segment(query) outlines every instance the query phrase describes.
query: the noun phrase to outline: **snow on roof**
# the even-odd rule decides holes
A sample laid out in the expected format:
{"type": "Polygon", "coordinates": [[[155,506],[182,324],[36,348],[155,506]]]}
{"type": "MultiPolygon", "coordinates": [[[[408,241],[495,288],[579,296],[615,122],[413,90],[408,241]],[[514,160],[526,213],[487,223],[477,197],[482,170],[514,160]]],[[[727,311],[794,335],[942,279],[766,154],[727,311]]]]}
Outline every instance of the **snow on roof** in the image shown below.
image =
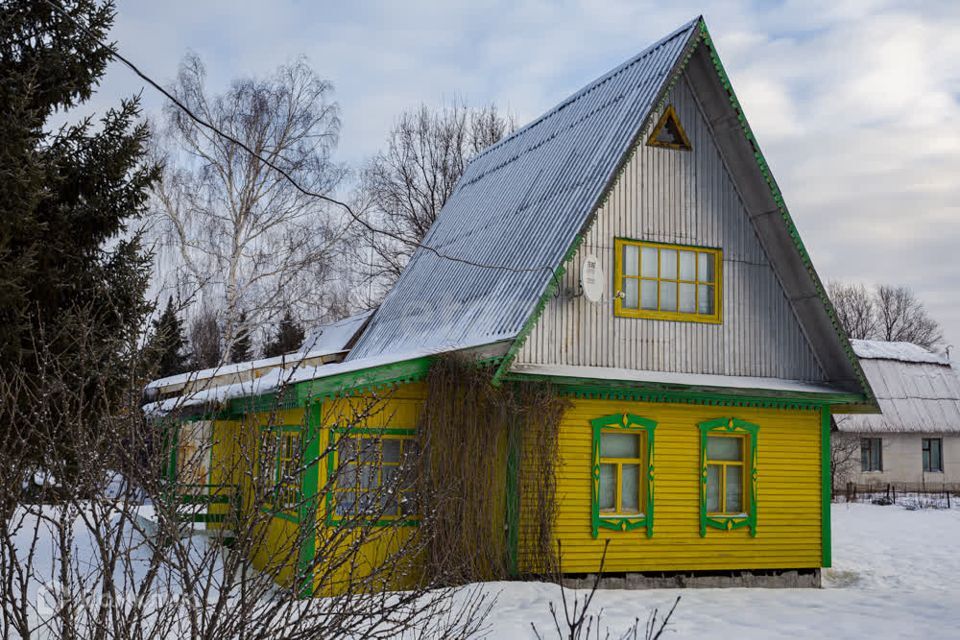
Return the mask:
{"type": "Polygon", "coordinates": [[[837,421],[838,430],[849,432],[895,433],[900,432],[960,433],[960,377],[947,358],[910,343],[853,340],[852,344],[861,360],[861,365],[875,394],[882,414],[848,416],[837,421]]]}
{"type": "Polygon", "coordinates": [[[908,342],[888,342],[872,340],[850,340],[851,344],[857,356],[861,359],[882,359],[916,363],[925,363],[949,365],[949,360],[944,356],[930,351],[918,345],[908,342]]]}
{"type": "Polygon", "coordinates": [[[354,338],[363,327],[374,311],[368,310],[333,323],[320,326],[309,332],[304,341],[301,351],[320,351],[332,353],[346,350],[354,338]]]}
{"type": "Polygon", "coordinates": [[[702,388],[721,388],[763,390],[800,393],[844,393],[843,389],[808,382],[775,378],[703,374],[695,374],[602,367],[560,365],[516,364],[511,368],[511,372],[578,378],[585,378],[686,386],[702,388]]]}
{"type": "MultiPolygon", "coordinates": [[[[285,369],[275,368],[257,378],[232,384],[206,388],[184,395],[146,404],[141,408],[147,416],[162,416],[185,408],[217,405],[236,398],[251,397],[273,393],[286,386],[298,383],[324,379],[341,374],[361,371],[385,365],[401,363],[453,350],[448,347],[424,348],[401,354],[387,354],[360,359],[320,365],[304,365],[285,369]]],[[[501,353],[506,350],[506,343],[490,345],[485,342],[471,345],[467,345],[466,349],[499,348],[501,353]]]]}
{"type": "Polygon", "coordinates": [[[184,386],[190,383],[217,377],[243,374],[258,370],[280,367],[286,367],[301,361],[342,353],[365,324],[373,311],[367,311],[330,324],[317,327],[307,336],[300,350],[289,354],[238,363],[224,364],[217,367],[183,373],[155,380],[146,385],[146,389],[184,386]]]}

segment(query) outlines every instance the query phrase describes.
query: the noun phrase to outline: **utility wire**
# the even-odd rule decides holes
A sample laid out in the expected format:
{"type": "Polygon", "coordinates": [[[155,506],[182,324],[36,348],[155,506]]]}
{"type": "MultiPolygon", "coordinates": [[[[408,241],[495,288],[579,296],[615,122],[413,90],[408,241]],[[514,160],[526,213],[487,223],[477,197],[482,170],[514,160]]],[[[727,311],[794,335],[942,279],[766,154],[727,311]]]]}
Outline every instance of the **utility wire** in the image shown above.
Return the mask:
{"type": "Polygon", "coordinates": [[[84,34],[108,52],[110,56],[125,65],[139,77],[164,96],[196,123],[237,146],[279,174],[301,193],[340,207],[348,213],[352,219],[372,233],[384,235],[404,244],[426,250],[439,258],[480,268],[508,271],[516,273],[547,271],[555,277],[554,269],[550,266],[532,267],[513,267],[506,265],[485,264],[446,254],[428,245],[410,240],[387,230],[376,228],[356,212],[349,204],[327,195],[313,191],[302,186],[285,170],[256,152],[239,139],[221,130],[196,114],[180,100],[143,72],[131,61],[118,52],[114,47],[105,43],[87,26],[73,16],[60,4],[51,0],[44,0],[49,6],[72,23],[84,34]]]}

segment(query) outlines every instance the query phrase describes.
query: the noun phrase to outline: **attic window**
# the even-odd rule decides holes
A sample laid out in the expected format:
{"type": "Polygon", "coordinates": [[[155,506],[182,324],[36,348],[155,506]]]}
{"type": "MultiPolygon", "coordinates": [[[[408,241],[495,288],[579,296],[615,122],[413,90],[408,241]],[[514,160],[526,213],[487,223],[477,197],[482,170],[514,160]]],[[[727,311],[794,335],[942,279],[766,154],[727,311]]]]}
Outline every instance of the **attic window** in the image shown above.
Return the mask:
{"type": "Polygon", "coordinates": [[[653,146],[674,149],[691,150],[692,146],[681,124],[673,106],[669,105],[654,128],[652,133],[647,142],[648,146],[653,146]]]}
{"type": "Polygon", "coordinates": [[[615,238],[615,286],[618,290],[614,303],[615,316],[636,318],[713,323],[721,323],[721,250],[712,248],[665,244],[615,238]]]}

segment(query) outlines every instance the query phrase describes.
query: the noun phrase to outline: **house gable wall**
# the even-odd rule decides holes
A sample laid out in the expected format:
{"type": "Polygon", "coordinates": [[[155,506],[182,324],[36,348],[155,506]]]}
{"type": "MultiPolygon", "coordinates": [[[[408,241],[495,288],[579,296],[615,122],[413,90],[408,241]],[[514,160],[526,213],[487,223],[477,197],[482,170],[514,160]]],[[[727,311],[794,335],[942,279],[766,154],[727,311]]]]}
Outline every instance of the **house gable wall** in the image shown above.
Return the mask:
{"type": "Polygon", "coordinates": [[[673,104],[692,146],[692,151],[657,148],[644,144],[663,110],[656,112],[640,138],[641,142],[585,236],[564,277],[558,296],[550,300],[517,356],[516,363],[627,368],[640,370],[779,378],[822,382],[826,378],[772,267],[702,113],[686,73],[669,93],[665,105],[673,104]],[[614,283],[614,241],[615,237],[720,248],[723,252],[722,324],[711,324],[614,317],[612,297],[619,287],[614,283]],[[605,293],[601,303],[591,303],[578,293],[581,262],[586,254],[597,256],[605,277],[605,293]]]}

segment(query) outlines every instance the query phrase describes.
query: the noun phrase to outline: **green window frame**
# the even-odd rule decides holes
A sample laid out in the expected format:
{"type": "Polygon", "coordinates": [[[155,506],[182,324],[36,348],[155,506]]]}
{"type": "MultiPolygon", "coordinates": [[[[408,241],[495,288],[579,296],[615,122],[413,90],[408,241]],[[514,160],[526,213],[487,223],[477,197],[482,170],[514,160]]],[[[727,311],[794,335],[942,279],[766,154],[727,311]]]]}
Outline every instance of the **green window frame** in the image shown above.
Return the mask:
{"type": "Polygon", "coordinates": [[[619,317],[638,318],[718,324],[722,322],[722,253],[720,249],[688,245],[670,244],[615,238],[615,283],[614,314],[619,317]]]}
{"type": "Polygon", "coordinates": [[[598,538],[600,528],[616,531],[631,531],[645,527],[647,538],[652,537],[654,521],[654,491],[655,487],[654,456],[656,421],[632,414],[626,413],[603,416],[591,420],[592,432],[592,510],[591,521],[593,538],[598,538]],[[602,444],[604,434],[618,435],[629,434],[638,436],[638,455],[626,457],[605,457],[602,444]],[[622,493],[622,468],[627,465],[638,465],[638,511],[632,514],[623,508],[622,493]],[[601,470],[604,465],[615,470],[615,501],[613,509],[601,509],[601,470]]]}
{"type": "Polygon", "coordinates": [[[924,473],[943,473],[943,457],[942,438],[938,437],[932,437],[930,438],[922,438],[922,468],[924,473]]]}
{"type": "Polygon", "coordinates": [[[748,527],[751,536],[755,538],[757,531],[758,477],[757,464],[758,425],[732,417],[723,417],[699,423],[700,439],[700,537],[706,537],[708,527],[728,531],[748,527]],[[727,499],[725,488],[727,467],[731,465],[739,465],[741,469],[741,506],[746,508],[737,513],[713,512],[708,511],[708,480],[711,475],[710,470],[711,466],[723,468],[719,474],[713,474],[721,484],[718,489],[721,507],[727,499]],[[727,459],[712,460],[708,452],[708,444],[713,437],[739,438],[742,454],[739,461],[727,459]]]}
{"type": "Polygon", "coordinates": [[[260,426],[260,443],[258,455],[260,483],[264,486],[267,504],[263,507],[264,511],[274,516],[296,522],[299,518],[303,464],[303,428],[298,425],[260,426]]]}
{"type": "Polygon", "coordinates": [[[359,505],[363,508],[359,496],[371,494],[382,487],[385,470],[394,469],[396,474],[401,472],[404,459],[417,446],[415,429],[386,427],[332,427],[330,431],[330,444],[327,459],[326,524],[331,527],[348,526],[418,526],[420,518],[416,513],[414,497],[414,513],[403,512],[404,499],[415,491],[414,487],[398,487],[397,512],[392,515],[383,511],[375,518],[364,518],[354,514],[345,518],[344,509],[349,499],[351,507],[359,505]],[[386,442],[397,443],[389,449],[397,451],[398,456],[386,455],[384,446],[386,442]],[[341,461],[342,454],[351,455],[350,459],[341,461]],[[351,475],[350,468],[356,468],[355,472],[351,475]],[[362,447],[356,445],[366,441],[362,447]],[[372,488],[363,487],[368,483],[372,488]]]}

